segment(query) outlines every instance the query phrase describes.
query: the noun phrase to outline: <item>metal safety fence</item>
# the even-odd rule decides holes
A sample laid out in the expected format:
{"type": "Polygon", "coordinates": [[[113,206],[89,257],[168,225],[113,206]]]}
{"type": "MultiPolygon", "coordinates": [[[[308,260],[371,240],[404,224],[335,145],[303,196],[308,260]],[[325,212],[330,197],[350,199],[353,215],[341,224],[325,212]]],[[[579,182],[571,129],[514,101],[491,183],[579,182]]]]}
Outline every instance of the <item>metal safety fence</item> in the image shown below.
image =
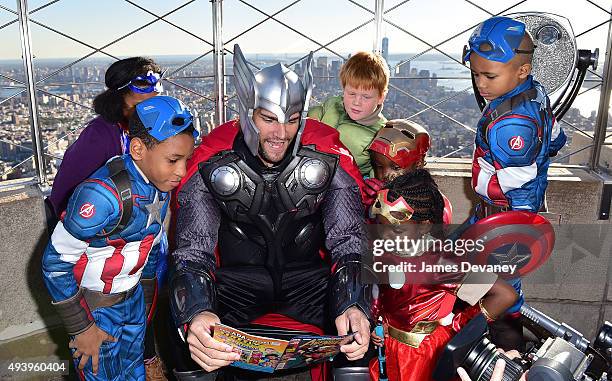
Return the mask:
{"type": "Polygon", "coordinates": [[[581,0],[577,1],[513,0],[490,2],[479,0],[430,1],[420,0],[277,0],[181,0],[171,1],[113,0],[102,2],[66,0],[41,1],[29,0],[0,0],[0,180],[33,177],[39,184],[50,184],[65,151],[93,115],[91,101],[104,87],[104,70],[112,61],[125,56],[150,55],[169,70],[164,83],[167,93],[182,98],[196,113],[196,127],[204,133],[234,116],[237,108],[231,77],[232,44],[240,44],[254,70],[280,61],[300,72],[308,51],[315,51],[315,103],[341,93],[338,75],[342,63],[356,50],[374,50],[385,57],[392,73],[389,90],[383,111],[388,118],[408,118],[422,123],[432,134],[432,161],[470,157],[475,127],[480,114],[473,96],[469,71],[461,62],[460,51],[475,26],[483,20],[494,15],[528,11],[552,12],[568,18],[572,23],[579,48],[601,49],[600,64],[598,70],[590,70],[573,108],[562,121],[571,141],[554,161],[598,170],[609,165],[612,129],[608,122],[611,36],[610,29],[612,1],[581,0]]]}

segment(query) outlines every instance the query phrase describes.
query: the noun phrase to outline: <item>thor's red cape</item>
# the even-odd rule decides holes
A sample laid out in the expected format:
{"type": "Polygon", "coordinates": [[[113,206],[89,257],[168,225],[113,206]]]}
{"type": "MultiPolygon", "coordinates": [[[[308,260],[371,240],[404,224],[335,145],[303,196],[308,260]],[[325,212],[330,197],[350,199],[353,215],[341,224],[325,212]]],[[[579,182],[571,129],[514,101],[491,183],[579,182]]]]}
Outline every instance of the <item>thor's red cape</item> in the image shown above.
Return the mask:
{"type": "MultiPolygon", "coordinates": [[[[192,157],[187,164],[187,173],[173,193],[171,205],[172,211],[172,221],[169,233],[174,233],[176,210],[178,209],[177,194],[191,177],[198,172],[199,164],[206,161],[220,152],[232,149],[236,138],[240,130],[239,120],[232,120],[221,125],[212,130],[210,134],[203,137],[201,145],[195,149],[192,157]]],[[[314,145],[317,151],[339,156],[339,165],[354,179],[360,190],[362,201],[365,199],[364,184],[361,174],[349,150],[341,143],[338,131],[331,127],[316,120],[307,119],[301,140],[302,145],[314,145]]],[[[319,334],[323,334],[322,328],[316,326],[305,324],[280,314],[267,314],[258,318],[251,323],[288,329],[312,332],[319,334]]],[[[311,369],[312,381],[325,380],[327,372],[319,367],[315,367],[311,369]]]]}

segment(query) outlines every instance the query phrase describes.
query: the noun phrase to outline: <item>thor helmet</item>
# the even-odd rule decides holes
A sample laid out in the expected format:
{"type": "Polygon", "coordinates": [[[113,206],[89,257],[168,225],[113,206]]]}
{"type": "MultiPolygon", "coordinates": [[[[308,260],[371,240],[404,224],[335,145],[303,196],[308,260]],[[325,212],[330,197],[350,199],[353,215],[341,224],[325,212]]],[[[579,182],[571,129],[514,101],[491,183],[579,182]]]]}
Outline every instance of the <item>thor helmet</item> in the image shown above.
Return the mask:
{"type": "Polygon", "coordinates": [[[312,64],[313,52],[309,54],[304,73],[304,82],[300,80],[297,74],[283,64],[279,63],[262,69],[254,74],[250,70],[238,44],[234,45],[233,65],[234,81],[239,103],[239,112],[240,124],[245,142],[251,153],[256,156],[259,148],[259,131],[253,120],[253,114],[256,109],[262,108],[275,114],[279,123],[287,123],[291,115],[297,112],[300,113],[299,125],[292,154],[295,156],[300,145],[301,136],[305,126],[309,102],[312,92],[313,85],[312,64]]]}

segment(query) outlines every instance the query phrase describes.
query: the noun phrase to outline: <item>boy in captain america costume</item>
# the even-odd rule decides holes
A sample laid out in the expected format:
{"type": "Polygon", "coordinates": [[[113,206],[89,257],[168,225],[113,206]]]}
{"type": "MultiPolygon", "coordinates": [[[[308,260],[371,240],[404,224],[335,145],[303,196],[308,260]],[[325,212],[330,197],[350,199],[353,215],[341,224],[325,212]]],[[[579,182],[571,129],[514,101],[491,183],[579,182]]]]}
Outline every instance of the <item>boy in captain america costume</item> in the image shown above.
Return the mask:
{"type": "Polygon", "coordinates": [[[545,90],[531,75],[531,61],[535,46],[523,23],[506,17],[494,17],[481,24],[475,31],[469,41],[470,47],[464,58],[469,61],[479,93],[489,102],[477,127],[476,144],[473,163],[473,188],[486,204],[510,210],[523,210],[537,212],[542,205],[547,184],[546,174],[550,156],[554,156],[565,144],[567,138],[552,114],[545,90]],[[513,107],[501,114],[499,108],[505,101],[514,97],[513,107]]]}
{"type": "Polygon", "coordinates": [[[130,121],[130,140],[129,154],[115,157],[76,188],[68,203],[66,212],[54,231],[43,256],[43,277],[54,304],[71,338],[69,345],[82,380],[145,380],[143,359],[144,337],[147,316],[155,299],[155,274],[160,241],[163,233],[161,225],[167,210],[170,191],[177,186],[186,172],[186,163],[193,151],[195,132],[190,111],[176,98],[160,96],[140,102],[130,121]]]}
{"type": "MultiPolygon", "coordinates": [[[[507,17],[493,17],[479,25],[469,39],[469,46],[463,59],[469,61],[475,88],[488,103],[477,126],[472,169],[472,187],[482,200],[468,223],[473,223],[489,215],[509,210],[521,210],[537,213],[543,205],[547,181],[547,172],[550,160],[565,144],[567,138],[552,114],[550,102],[542,85],[533,79],[531,75],[533,53],[536,47],[524,24],[507,17]]],[[[522,329],[517,322],[511,322],[506,336],[497,343],[505,349],[522,349],[522,329]],[[514,329],[515,335],[509,334],[514,329]]],[[[520,278],[509,281],[520,294],[519,301],[507,312],[516,314],[524,301],[522,294],[520,278]]]]}

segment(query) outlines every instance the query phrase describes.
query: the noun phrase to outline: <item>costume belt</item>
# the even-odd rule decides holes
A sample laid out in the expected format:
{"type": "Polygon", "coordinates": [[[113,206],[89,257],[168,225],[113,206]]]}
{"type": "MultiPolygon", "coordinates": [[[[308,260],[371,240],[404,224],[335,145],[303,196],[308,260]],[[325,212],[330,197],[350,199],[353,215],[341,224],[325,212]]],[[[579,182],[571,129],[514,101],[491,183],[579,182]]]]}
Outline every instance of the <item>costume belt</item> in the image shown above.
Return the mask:
{"type": "Polygon", "coordinates": [[[441,324],[440,321],[420,321],[413,327],[411,331],[404,331],[389,325],[388,328],[388,332],[389,336],[402,343],[414,348],[418,348],[423,340],[437,328],[441,324]]]}
{"type": "Polygon", "coordinates": [[[479,206],[476,211],[476,215],[481,219],[497,213],[504,212],[511,210],[509,206],[501,206],[493,205],[488,203],[481,199],[479,206]]]}
{"type": "Polygon", "coordinates": [[[110,294],[106,294],[99,291],[90,290],[85,288],[82,289],[84,297],[90,310],[93,311],[99,308],[105,307],[109,307],[122,302],[126,300],[133,295],[140,283],[138,283],[130,289],[122,292],[110,294]]]}

